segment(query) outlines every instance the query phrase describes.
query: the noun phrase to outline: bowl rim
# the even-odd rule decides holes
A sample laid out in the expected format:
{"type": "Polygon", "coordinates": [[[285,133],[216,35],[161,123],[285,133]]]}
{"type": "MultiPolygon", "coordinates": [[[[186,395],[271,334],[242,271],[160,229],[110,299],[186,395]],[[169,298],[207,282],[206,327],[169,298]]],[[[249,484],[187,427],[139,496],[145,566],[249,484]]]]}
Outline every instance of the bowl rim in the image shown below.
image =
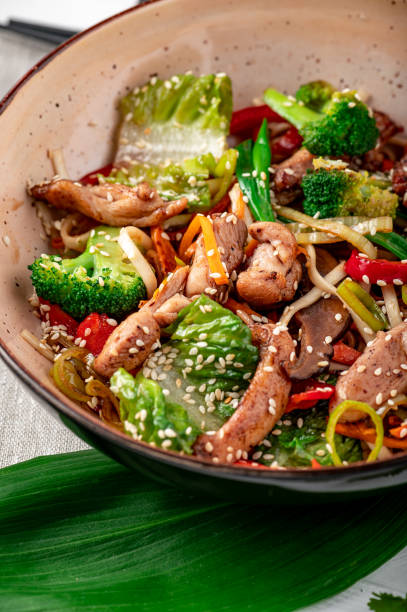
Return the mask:
{"type": "MultiPolygon", "coordinates": [[[[239,465],[215,464],[209,460],[201,459],[154,447],[145,442],[135,440],[123,432],[115,429],[78,406],[74,408],[63,401],[32,376],[23,363],[18,360],[4,340],[0,337],[0,358],[11,370],[35,395],[39,395],[49,405],[93,433],[97,434],[124,449],[165,464],[210,476],[232,480],[238,480],[268,486],[272,484],[284,487],[284,483],[292,485],[300,481],[304,482],[338,481],[338,474],[351,477],[357,475],[375,475],[386,474],[390,468],[405,468],[407,464],[407,453],[370,463],[358,462],[344,467],[324,466],[317,470],[308,468],[260,469],[239,465]]],[[[109,23],[123,16],[157,3],[164,0],[147,0],[147,1],[114,14],[79,32],[52,50],[27,71],[5,95],[0,101],[0,115],[2,115],[22,87],[49,63],[78,40],[109,23]]]]}

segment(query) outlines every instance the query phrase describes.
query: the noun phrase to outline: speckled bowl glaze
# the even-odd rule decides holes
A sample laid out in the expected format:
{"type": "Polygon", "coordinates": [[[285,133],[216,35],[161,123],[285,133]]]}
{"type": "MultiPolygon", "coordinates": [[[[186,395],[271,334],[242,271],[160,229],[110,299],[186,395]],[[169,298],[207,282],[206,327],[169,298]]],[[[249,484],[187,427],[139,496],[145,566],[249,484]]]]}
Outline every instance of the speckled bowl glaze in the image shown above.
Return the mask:
{"type": "Polygon", "coordinates": [[[190,69],[196,74],[223,71],[232,76],[235,108],[247,105],[269,85],[292,93],[301,82],[316,78],[325,78],[341,87],[361,87],[372,94],[372,104],[407,125],[406,89],[407,83],[407,5],[405,0],[343,0],[339,2],[288,0],[282,2],[275,0],[159,0],[119,14],[78,35],[54,51],[31,70],[4,99],[0,106],[0,276],[1,288],[0,327],[1,356],[20,380],[48,408],[83,439],[119,461],[148,475],[190,489],[248,502],[293,503],[334,500],[370,494],[407,483],[407,456],[373,464],[313,471],[267,471],[214,465],[155,449],[112,430],[61,395],[49,379],[49,363],[18,336],[23,326],[38,333],[38,320],[31,315],[27,300],[32,290],[27,266],[38,254],[47,249],[39,223],[25,190],[27,182],[40,182],[53,174],[46,150],[63,147],[69,174],[78,177],[109,162],[112,157],[118,117],[115,104],[127,91],[155,74],[164,77],[190,69]]]}

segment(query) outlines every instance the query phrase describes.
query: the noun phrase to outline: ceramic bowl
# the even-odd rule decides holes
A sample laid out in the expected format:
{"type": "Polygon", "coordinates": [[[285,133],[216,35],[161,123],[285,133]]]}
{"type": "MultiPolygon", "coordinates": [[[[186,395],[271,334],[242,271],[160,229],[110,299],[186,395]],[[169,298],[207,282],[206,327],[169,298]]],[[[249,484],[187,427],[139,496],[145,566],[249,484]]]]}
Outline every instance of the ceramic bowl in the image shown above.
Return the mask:
{"type": "Polygon", "coordinates": [[[118,118],[116,107],[120,97],[155,74],[165,77],[191,69],[195,74],[224,71],[232,77],[236,109],[247,105],[269,85],[292,93],[302,81],[324,77],[340,87],[361,87],[372,94],[372,104],[406,125],[405,89],[407,85],[407,8],[405,0],[343,0],[339,2],[288,0],[205,0],[160,0],[119,14],[76,36],[43,59],[16,85],[0,104],[0,278],[1,286],[0,331],[1,355],[23,384],[48,408],[83,439],[124,464],[150,475],[186,488],[240,500],[284,503],[329,500],[372,493],[407,483],[407,455],[387,461],[339,469],[330,468],[313,471],[268,471],[212,465],[152,448],[114,431],[61,395],[49,379],[49,362],[23,341],[18,334],[24,327],[38,334],[38,320],[31,314],[27,299],[32,290],[27,265],[47,247],[41,228],[25,189],[27,182],[38,182],[53,176],[47,150],[63,147],[70,177],[78,177],[111,161],[118,118]]]}

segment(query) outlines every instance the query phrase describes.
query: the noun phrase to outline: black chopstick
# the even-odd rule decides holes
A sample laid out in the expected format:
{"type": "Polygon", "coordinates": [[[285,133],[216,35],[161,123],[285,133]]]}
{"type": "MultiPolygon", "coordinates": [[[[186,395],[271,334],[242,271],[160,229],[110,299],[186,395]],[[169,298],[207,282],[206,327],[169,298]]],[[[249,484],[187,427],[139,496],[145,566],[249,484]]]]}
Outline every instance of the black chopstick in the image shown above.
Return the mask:
{"type": "Polygon", "coordinates": [[[60,44],[78,32],[75,31],[51,26],[47,26],[13,19],[10,19],[6,25],[0,25],[0,29],[17,33],[39,40],[57,45],[60,44]]]}

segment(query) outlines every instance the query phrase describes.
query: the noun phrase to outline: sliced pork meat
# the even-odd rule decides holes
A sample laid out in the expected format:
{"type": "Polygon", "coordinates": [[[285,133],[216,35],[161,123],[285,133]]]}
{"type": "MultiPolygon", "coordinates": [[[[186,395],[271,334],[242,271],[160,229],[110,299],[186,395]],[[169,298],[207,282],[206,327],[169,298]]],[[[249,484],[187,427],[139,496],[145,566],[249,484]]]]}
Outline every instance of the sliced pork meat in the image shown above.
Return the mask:
{"type": "Polygon", "coordinates": [[[191,299],[190,299],[179,293],[177,293],[167,300],[155,311],[153,315],[158,324],[162,327],[169,325],[176,320],[178,314],[183,308],[187,306],[191,303],[191,299]]]}
{"type": "Polygon", "coordinates": [[[386,143],[387,143],[390,138],[396,134],[403,131],[403,127],[395,122],[385,113],[377,110],[373,110],[374,119],[375,119],[377,127],[379,131],[379,145],[381,146],[386,143]]]}
{"type": "Polygon", "coordinates": [[[64,179],[60,179],[34,186],[30,191],[34,198],[45,201],[59,209],[79,212],[101,223],[113,226],[121,226],[132,225],[138,227],[143,227],[160,224],[165,220],[180,213],[187,205],[186,198],[167,202],[163,201],[156,191],[146,183],[141,183],[133,188],[116,183],[112,184],[106,183],[92,186],[84,185],[64,179]]]}
{"type": "Polygon", "coordinates": [[[302,274],[302,268],[297,258],[298,252],[297,243],[293,234],[282,224],[271,222],[257,222],[250,225],[249,232],[252,237],[260,243],[246,264],[246,269],[239,274],[236,287],[240,297],[254,307],[260,309],[266,309],[277,303],[290,300],[294,297],[302,274]]]}
{"type": "Polygon", "coordinates": [[[149,354],[153,346],[160,338],[160,328],[153,315],[148,309],[143,309],[130,315],[119,325],[114,330],[106,342],[101,353],[97,357],[94,362],[93,367],[98,374],[109,377],[119,368],[123,367],[128,370],[136,368],[142,364],[149,354]]]}
{"type": "Polygon", "coordinates": [[[301,188],[301,182],[308,169],[312,169],[312,162],[315,156],[310,153],[305,149],[300,149],[289,158],[276,166],[274,176],[273,189],[280,204],[286,204],[294,200],[302,193],[301,188]]]}
{"type": "MultiPolygon", "coordinates": [[[[233,272],[239,267],[243,260],[244,256],[244,246],[247,236],[247,228],[245,222],[232,214],[223,214],[213,218],[213,228],[216,241],[224,266],[231,280],[233,280],[233,272]]],[[[214,300],[222,303],[227,298],[229,287],[228,285],[217,285],[214,279],[210,274],[207,256],[202,234],[198,239],[194,256],[186,285],[185,296],[190,297],[204,293],[214,300]]]]}
{"type": "Polygon", "coordinates": [[[234,413],[224,425],[213,435],[203,434],[197,440],[194,448],[198,457],[210,458],[215,463],[232,463],[242,457],[246,457],[252,448],[263,440],[281,417],[287,404],[291,387],[291,383],[282,366],[294,350],[294,343],[289,333],[283,328],[272,324],[252,326],[253,336],[253,342],[259,344],[260,352],[260,360],[253,378],[239,405],[234,413]]]}
{"type": "MultiPolygon", "coordinates": [[[[407,323],[404,322],[387,332],[380,331],[371,345],[367,347],[360,357],[354,363],[345,375],[340,377],[336,386],[336,392],[332,402],[332,408],[347,399],[362,401],[367,403],[376,409],[397,395],[407,392],[407,323]]],[[[365,413],[355,410],[349,410],[342,417],[342,421],[356,421],[365,417],[365,413]]]]}
{"type": "Polygon", "coordinates": [[[329,359],[333,353],[332,343],[347,330],[351,317],[337,297],[331,297],[326,299],[321,299],[310,306],[296,313],[295,319],[301,330],[301,338],[300,351],[297,359],[292,359],[284,366],[291,379],[300,380],[305,380],[318,373],[322,372],[329,364],[329,359]]]}
{"type": "Polygon", "coordinates": [[[407,206],[407,200],[404,199],[404,197],[407,191],[407,154],[401,160],[395,163],[392,174],[392,187],[393,191],[403,198],[404,205],[407,206]]]}

